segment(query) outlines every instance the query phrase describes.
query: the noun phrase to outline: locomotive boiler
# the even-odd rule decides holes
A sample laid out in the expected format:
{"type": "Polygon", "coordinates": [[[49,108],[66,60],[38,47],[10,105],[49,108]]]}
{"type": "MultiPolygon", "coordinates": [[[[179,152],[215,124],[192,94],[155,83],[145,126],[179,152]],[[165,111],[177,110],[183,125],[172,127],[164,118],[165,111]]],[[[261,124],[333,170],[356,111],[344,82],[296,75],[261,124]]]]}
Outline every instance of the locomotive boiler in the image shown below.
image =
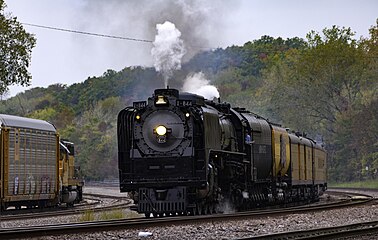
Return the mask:
{"type": "Polygon", "coordinates": [[[222,211],[222,206],[229,205],[238,210],[250,209],[257,206],[306,200],[316,200],[327,189],[326,176],[326,153],[322,146],[300,134],[291,134],[288,130],[242,108],[232,108],[230,104],[206,100],[200,96],[188,93],[181,93],[175,89],[156,89],[151,97],[146,101],[133,102],[133,106],[121,110],[118,116],[118,148],[120,191],[128,193],[135,203],[139,213],[143,213],[148,217],[152,214],[156,216],[183,214],[206,214],[222,211]]]}

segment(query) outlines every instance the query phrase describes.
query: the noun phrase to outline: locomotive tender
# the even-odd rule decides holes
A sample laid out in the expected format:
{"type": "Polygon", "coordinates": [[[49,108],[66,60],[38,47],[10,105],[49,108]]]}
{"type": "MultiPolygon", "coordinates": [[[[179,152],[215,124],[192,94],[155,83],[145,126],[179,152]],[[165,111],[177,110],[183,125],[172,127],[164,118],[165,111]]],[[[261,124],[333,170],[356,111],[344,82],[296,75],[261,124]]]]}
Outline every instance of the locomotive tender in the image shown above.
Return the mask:
{"type": "Polygon", "coordinates": [[[244,210],[258,206],[299,201],[315,201],[326,189],[326,153],[322,146],[310,139],[300,135],[289,133],[288,129],[283,128],[241,108],[233,108],[227,103],[222,103],[206,100],[202,97],[194,94],[182,93],[175,89],[156,89],[153,95],[146,101],[134,102],[132,106],[121,110],[118,116],[118,147],[120,191],[129,193],[137,205],[137,211],[146,215],[160,216],[174,214],[207,214],[222,210],[218,207],[227,203],[237,210],[244,210]]]}
{"type": "Polygon", "coordinates": [[[82,192],[83,182],[76,173],[74,159],[74,147],[73,143],[60,140],[58,133],[53,125],[45,121],[3,114],[0,114],[0,202],[1,210],[6,210],[10,205],[18,209],[24,206],[29,208],[36,207],[45,207],[54,206],[64,203],[69,206],[82,200],[82,192]]]}

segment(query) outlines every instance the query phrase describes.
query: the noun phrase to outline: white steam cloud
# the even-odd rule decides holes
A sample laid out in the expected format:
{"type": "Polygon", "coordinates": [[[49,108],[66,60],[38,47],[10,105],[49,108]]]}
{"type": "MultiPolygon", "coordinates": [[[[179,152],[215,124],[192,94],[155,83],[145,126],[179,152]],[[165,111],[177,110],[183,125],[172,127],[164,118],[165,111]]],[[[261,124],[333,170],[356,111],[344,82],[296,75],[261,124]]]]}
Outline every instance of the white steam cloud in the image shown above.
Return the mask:
{"type": "Polygon", "coordinates": [[[220,94],[215,86],[209,84],[209,80],[206,79],[204,74],[202,72],[198,72],[200,73],[189,74],[185,80],[182,90],[183,91],[200,95],[207,99],[212,100],[214,97],[219,98],[220,94]]]}
{"type": "Polygon", "coordinates": [[[172,22],[167,21],[162,24],[157,24],[156,27],[158,33],[157,34],[153,43],[153,47],[151,51],[152,56],[154,61],[154,65],[155,69],[163,75],[164,83],[165,87],[167,87],[169,78],[173,76],[173,71],[181,69],[181,61],[186,52],[183,41],[184,40],[180,39],[181,33],[175,26],[172,22]]]}
{"type": "MultiPolygon", "coordinates": [[[[165,89],[168,85],[168,81],[173,75],[174,71],[181,69],[181,61],[186,52],[184,45],[184,41],[180,39],[181,33],[174,24],[166,20],[163,24],[156,24],[157,33],[151,52],[154,62],[155,69],[163,75],[165,89]]],[[[203,73],[199,72],[200,73],[192,73],[188,75],[184,81],[182,91],[183,91],[200,95],[207,99],[212,100],[214,97],[219,98],[219,93],[216,87],[210,84],[203,73]]]]}

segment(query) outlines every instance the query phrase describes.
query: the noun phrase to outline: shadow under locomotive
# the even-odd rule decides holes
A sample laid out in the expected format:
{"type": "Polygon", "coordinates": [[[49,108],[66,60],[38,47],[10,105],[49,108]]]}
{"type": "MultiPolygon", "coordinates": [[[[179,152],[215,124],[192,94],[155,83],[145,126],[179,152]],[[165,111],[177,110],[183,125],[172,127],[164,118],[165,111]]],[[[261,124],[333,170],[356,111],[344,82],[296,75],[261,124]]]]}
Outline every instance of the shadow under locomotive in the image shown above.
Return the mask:
{"type": "Polygon", "coordinates": [[[288,130],[242,108],[233,108],[227,103],[222,103],[206,100],[202,97],[194,94],[182,93],[175,89],[157,89],[148,101],[134,102],[133,106],[124,108],[118,115],[118,142],[120,192],[128,192],[137,205],[137,211],[146,215],[161,216],[174,214],[209,214],[229,208],[239,211],[265,205],[273,205],[306,200],[315,201],[327,189],[326,176],[326,153],[322,146],[314,141],[298,134],[291,134],[288,130]]]}

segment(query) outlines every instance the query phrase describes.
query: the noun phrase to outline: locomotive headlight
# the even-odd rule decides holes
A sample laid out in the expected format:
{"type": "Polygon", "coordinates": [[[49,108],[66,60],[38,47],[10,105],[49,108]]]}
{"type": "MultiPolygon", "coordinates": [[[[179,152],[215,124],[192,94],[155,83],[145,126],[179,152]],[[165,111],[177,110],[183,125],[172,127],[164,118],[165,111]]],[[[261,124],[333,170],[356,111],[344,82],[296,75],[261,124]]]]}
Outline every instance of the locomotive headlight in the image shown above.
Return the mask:
{"type": "Polygon", "coordinates": [[[158,135],[161,136],[165,135],[167,132],[167,128],[165,126],[161,125],[159,126],[155,129],[155,130],[158,135]]]}
{"type": "Polygon", "coordinates": [[[190,117],[190,113],[186,113],[185,115],[188,119],[190,117]]]}
{"type": "Polygon", "coordinates": [[[155,104],[159,105],[163,105],[167,104],[167,102],[164,96],[159,96],[161,95],[157,96],[157,98],[155,104]]]}

